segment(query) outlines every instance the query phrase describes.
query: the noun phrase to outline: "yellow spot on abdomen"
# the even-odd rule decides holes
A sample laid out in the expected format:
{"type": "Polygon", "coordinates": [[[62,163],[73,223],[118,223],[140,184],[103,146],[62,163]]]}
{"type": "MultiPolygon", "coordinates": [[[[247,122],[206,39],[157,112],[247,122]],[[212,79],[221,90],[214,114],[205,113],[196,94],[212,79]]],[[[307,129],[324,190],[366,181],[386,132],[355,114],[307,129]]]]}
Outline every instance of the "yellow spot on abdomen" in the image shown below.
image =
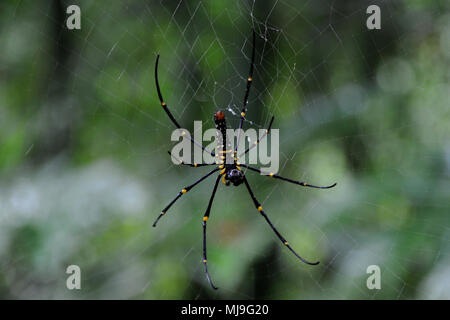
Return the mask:
{"type": "Polygon", "coordinates": [[[181,193],[182,191],[182,195],[183,194],[187,193],[187,190],[186,189],[182,189],[181,193]]]}
{"type": "Polygon", "coordinates": [[[258,206],[257,210],[261,212],[263,210],[262,206],[258,206]]]}
{"type": "Polygon", "coordinates": [[[208,216],[204,216],[203,219],[204,223],[205,222],[208,220],[208,216]]]}

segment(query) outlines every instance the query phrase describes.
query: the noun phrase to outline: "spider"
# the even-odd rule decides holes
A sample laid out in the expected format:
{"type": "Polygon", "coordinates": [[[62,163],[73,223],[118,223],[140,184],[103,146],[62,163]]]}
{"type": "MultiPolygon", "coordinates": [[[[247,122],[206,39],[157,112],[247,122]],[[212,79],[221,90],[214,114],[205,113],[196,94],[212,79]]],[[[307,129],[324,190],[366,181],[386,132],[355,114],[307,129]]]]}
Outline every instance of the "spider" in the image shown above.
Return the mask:
{"type": "MultiPolygon", "coordinates": [[[[264,138],[270,131],[274,119],[273,115],[267,130],[260,136],[258,140],[238,156],[237,153],[239,139],[233,151],[227,141],[226,132],[227,125],[224,112],[220,111],[214,112],[214,118],[215,126],[219,133],[219,138],[217,146],[218,154],[205,148],[202,144],[190,137],[191,142],[213,156],[217,158],[216,163],[208,164],[186,163],[176,158],[168,152],[174,159],[178,160],[180,165],[192,167],[214,166],[216,167],[190,185],[183,188],[176,196],[161,212],[152,226],[155,227],[162,216],[164,216],[176,201],[185,194],[200,183],[215,173],[219,171],[207,207],[202,220],[203,232],[203,261],[205,274],[208,281],[213,289],[218,289],[212,281],[208,271],[207,258],[206,238],[207,222],[209,218],[213,201],[215,197],[220,180],[227,186],[231,184],[237,186],[244,184],[251,198],[256,209],[263,217],[279,239],[296,257],[306,264],[311,265],[318,265],[320,262],[311,262],[301,257],[289,244],[272,223],[254,194],[247,180],[244,171],[240,168],[245,168],[272,178],[278,179],[295,184],[300,186],[321,189],[328,189],[334,187],[337,183],[327,186],[317,186],[283,177],[273,173],[264,173],[258,168],[239,163],[239,158],[246,154],[264,138]]],[[[255,52],[255,31],[253,31],[252,52],[249,74],[247,81],[242,110],[240,116],[239,129],[242,129],[243,123],[246,115],[248,99],[253,79],[255,52]]],[[[170,119],[177,128],[182,128],[169,110],[167,105],[162,96],[158,79],[158,73],[159,53],[156,58],[155,69],[155,81],[158,96],[162,107],[170,119]]]]}

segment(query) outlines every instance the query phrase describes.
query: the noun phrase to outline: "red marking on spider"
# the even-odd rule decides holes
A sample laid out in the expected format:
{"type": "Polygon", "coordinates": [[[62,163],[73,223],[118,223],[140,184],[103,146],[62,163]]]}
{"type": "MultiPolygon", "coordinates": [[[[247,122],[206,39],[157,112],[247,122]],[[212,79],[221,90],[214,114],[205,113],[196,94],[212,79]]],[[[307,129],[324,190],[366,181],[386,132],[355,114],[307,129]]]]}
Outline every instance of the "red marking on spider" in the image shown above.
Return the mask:
{"type": "Polygon", "coordinates": [[[225,114],[221,111],[217,111],[214,115],[215,120],[224,120],[225,118],[225,114]]]}

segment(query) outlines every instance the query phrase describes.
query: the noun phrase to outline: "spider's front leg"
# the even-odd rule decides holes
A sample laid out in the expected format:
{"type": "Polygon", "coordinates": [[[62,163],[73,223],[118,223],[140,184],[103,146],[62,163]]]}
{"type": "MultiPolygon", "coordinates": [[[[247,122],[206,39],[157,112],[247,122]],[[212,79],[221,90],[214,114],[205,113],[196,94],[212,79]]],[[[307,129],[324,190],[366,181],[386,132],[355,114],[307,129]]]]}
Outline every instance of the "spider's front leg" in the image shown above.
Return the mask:
{"type": "Polygon", "coordinates": [[[207,221],[208,221],[212,205],[217,189],[221,176],[225,173],[220,173],[217,178],[209,201],[208,206],[203,217],[202,225],[203,227],[203,262],[207,279],[213,289],[217,290],[218,289],[213,283],[211,279],[208,271],[207,262],[207,256],[206,237],[206,233],[207,221]]]}
{"type": "Polygon", "coordinates": [[[265,213],[261,205],[258,201],[254,195],[246,178],[244,176],[244,182],[247,189],[253,201],[255,206],[262,216],[264,217],[266,221],[272,229],[283,244],[298,258],[303,262],[310,265],[316,265],[320,263],[318,262],[310,262],[301,257],[301,256],[294,251],[287,241],[279,232],[274,226],[268,217],[265,213]]]}
{"type": "Polygon", "coordinates": [[[156,227],[156,225],[162,216],[166,214],[166,213],[175,202],[184,194],[211,175],[219,170],[219,168],[216,168],[211,171],[202,177],[200,178],[192,184],[182,189],[174,199],[163,209],[155,221],[152,227],[156,227]]]}
{"type": "Polygon", "coordinates": [[[239,165],[243,167],[266,176],[281,180],[295,184],[305,187],[321,189],[329,189],[334,187],[338,184],[337,183],[327,186],[318,186],[306,183],[307,182],[298,181],[283,177],[273,173],[263,173],[260,169],[249,166],[244,164],[239,165]]]}

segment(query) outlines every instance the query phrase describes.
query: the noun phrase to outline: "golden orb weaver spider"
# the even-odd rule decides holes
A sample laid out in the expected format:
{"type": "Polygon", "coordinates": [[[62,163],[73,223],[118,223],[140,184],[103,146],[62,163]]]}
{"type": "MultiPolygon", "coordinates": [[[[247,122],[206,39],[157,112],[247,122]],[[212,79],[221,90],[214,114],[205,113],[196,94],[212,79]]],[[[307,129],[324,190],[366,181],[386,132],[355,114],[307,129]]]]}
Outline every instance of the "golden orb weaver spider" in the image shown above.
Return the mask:
{"type": "MultiPolygon", "coordinates": [[[[320,262],[310,262],[300,256],[289,244],[272,223],[264,211],[260,203],[256,198],[249,184],[241,167],[262,174],[261,170],[244,164],[239,163],[239,158],[248,153],[250,149],[260,142],[270,130],[275,117],[272,117],[267,130],[255,143],[238,156],[237,153],[239,138],[234,150],[226,149],[230,147],[227,143],[226,132],[227,125],[226,124],[225,114],[221,111],[217,111],[214,115],[214,119],[216,128],[221,134],[221,139],[222,143],[218,143],[217,149],[220,156],[215,164],[206,164],[188,163],[178,160],[181,165],[193,167],[217,166],[206,174],[190,185],[182,189],[177,195],[161,212],[152,226],[155,227],[160,219],[180,197],[188,192],[197,185],[213,174],[219,171],[209,201],[207,208],[202,220],[203,232],[203,262],[207,279],[213,289],[218,289],[213,283],[208,271],[207,261],[206,238],[206,229],[213,201],[221,178],[223,183],[228,186],[232,183],[235,187],[244,184],[253,202],[255,207],[264,218],[281,242],[298,258],[303,262],[310,265],[316,265],[320,262]]],[[[249,75],[247,81],[242,110],[240,116],[239,129],[242,129],[247,109],[246,109],[251,86],[253,80],[253,76],[255,53],[255,31],[253,31],[252,52],[249,75]]],[[[159,53],[156,58],[155,69],[155,79],[156,87],[160,103],[166,113],[175,126],[180,130],[181,127],[167,107],[162,95],[158,79],[158,73],[159,53]]],[[[324,189],[328,189],[334,187],[337,183],[327,186],[317,186],[283,177],[273,173],[268,173],[267,177],[275,178],[305,187],[324,189]]],[[[189,137],[192,143],[216,157],[215,153],[207,149],[200,143],[189,137]]]]}

